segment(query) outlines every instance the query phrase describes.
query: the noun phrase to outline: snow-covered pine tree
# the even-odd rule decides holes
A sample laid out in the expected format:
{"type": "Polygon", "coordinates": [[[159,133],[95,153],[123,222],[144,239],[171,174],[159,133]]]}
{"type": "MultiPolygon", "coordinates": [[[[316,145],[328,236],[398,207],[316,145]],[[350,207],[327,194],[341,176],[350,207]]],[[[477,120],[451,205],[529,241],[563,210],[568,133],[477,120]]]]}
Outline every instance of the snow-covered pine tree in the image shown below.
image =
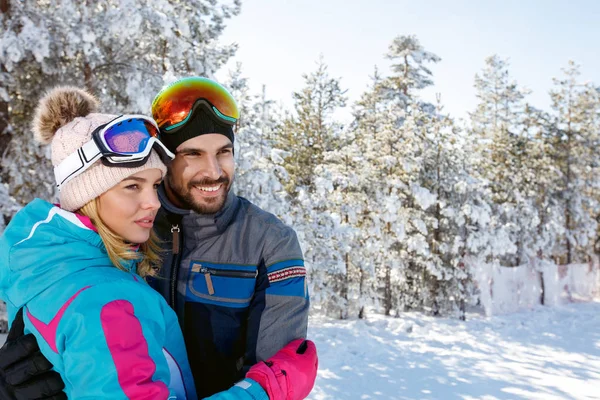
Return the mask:
{"type": "Polygon", "coordinates": [[[303,75],[305,86],[293,95],[295,103],[295,114],[287,117],[276,133],[275,138],[275,147],[286,151],[284,166],[288,173],[288,179],[285,185],[293,200],[291,204],[293,222],[303,246],[304,255],[309,274],[313,303],[328,313],[344,317],[345,266],[344,247],[337,246],[347,227],[341,225],[341,218],[338,212],[339,208],[329,203],[328,189],[333,187],[330,173],[318,170],[323,165],[326,154],[339,147],[341,126],[333,120],[332,115],[337,108],[345,105],[344,91],[341,87],[339,79],[330,77],[325,62],[321,56],[314,72],[303,75]]]}
{"type": "Polygon", "coordinates": [[[376,296],[375,304],[380,304],[386,316],[398,310],[398,291],[403,279],[402,243],[405,237],[405,221],[402,217],[399,190],[403,185],[398,176],[401,172],[401,162],[396,156],[398,138],[395,132],[397,124],[396,118],[398,107],[386,97],[388,89],[383,86],[384,80],[375,68],[370,86],[362,95],[353,108],[354,120],[351,127],[354,142],[362,160],[362,164],[356,172],[359,182],[363,182],[365,201],[362,215],[358,221],[360,250],[352,254],[362,260],[357,265],[361,271],[360,292],[370,297],[376,296]]]}
{"type": "Polygon", "coordinates": [[[537,216],[531,199],[521,193],[522,187],[523,169],[528,160],[524,159],[524,139],[519,137],[525,104],[523,100],[528,91],[520,89],[510,76],[508,61],[496,55],[486,58],[483,72],[475,76],[475,86],[479,103],[476,109],[471,115],[471,122],[473,133],[478,139],[477,150],[479,154],[477,167],[477,178],[487,181],[492,192],[493,210],[492,227],[503,246],[494,246],[495,252],[490,256],[508,266],[519,265],[531,255],[531,250],[524,247],[524,242],[534,233],[530,230],[535,229],[537,216]]]}
{"type": "Polygon", "coordinates": [[[388,49],[386,56],[393,63],[391,66],[392,74],[387,80],[385,87],[388,88],[387,95],[399,102],[400,106],[405,109],[411,104],[415,104],[414,100],[417,96],[420,90],[433,85],[432,73],[427,65],[430,63],[437,63],[442,59],[435,54],[424,49],[417,37],[413,35],[408,36],[398,36],[394,38],[388,49]]]}
{"type": "MultiPolygon", "coordinates": [[[[387,159],[388,165],[380,170],[384,173],[381,181],[386,186],[390,184],[395,186],[384,188],[381,193],[388,192],[391,197],[382,197],[387,201],[394,201],[397,207],[396,216],[403,226],[402,235],[397,243],[397,251],[398,257],[394,264],[400,265],[397,285],[392,290],[392,297],[396,299],[394,307],[397,312],[401,310],[428,310],[437,314],[441,308],[434,299],[437,295],[440,280],[444,279],[441,269],[442,262],[433,251],[431,240],[427,240],[438,226],[429,209],[435,204],[437,197],[431,190],[433,186],[424,181],[425,159],[431,155],[428,131],[433,125],[434,106],[422,101],[419,96],[421,90],[433,84],[432,74],[427,65],[441,60],[438,56],[425,50],[415,36],[401,36],[394,39],[386,56],[394,62],[392,66],[393,74],[382,81],[380,90],[386,102],[388,111],[389,136],[385,138],[380,135],[376,138],[387,159]]],[[[389,286],[391,271],[385,266],[383,277],[384,287],[389,286]]],[[[386,312],[389,306],[389,295],[383,295],[386,312]]]]}
{"type": "Polygon", "coordinates": [[[595,251],[597,253],[600,249],[596,244],[600,243],[600,239],[598,235],[600,231],[600,157],[598,156],[600,147],[600,87],[596,87],[593,83],[588,82],[583,85],[581,92],[577,98],[576,106],[582,114],[582,120],[581,127],[583,147],[584,153],[580,155],[581,167],[581,173],[583,182],[582,195],[582,206],[586,213],[586,218],[589,222],[589,226],[586,230],[589,239],[583,247],[588,255],[595,251]]]}
{"type": "Polygon", "coordinates": [[[314,189],[314,172],[316,167],[322,163],[324,153],[336,147],[336,135],[340,128],[332,119],[332,114],[337,108],[346,106],[345,90],[341,90],[340,79],[331,77],[322,55],[317,62],[316,70],[308,74],[303,74],[304,86],[300,91],[293,93],[295,115],[290,115],[285,119],[277,136],[278,147],[285,149],[295,149],[286,159],[285,165],[290,175],[290,181],[288,187],[291,193],[296,187],[304,186],[310,189],[314,189]]]}
{"type": "MultiPolygon", "coordinates": [[[[379,156],[378,149],[372,146],[372,140],[383,131],[387,118],[385,103],[381,91],[382,78],[375,66],[370,85],[353,107],[353,122],[344,133],[345,140],[337,155],[340,166],[339,170],[346,177],[340,179],[339,189],[351,202],[340,204],[341,213],[352,228],[351,235],[352,252],[346,253],[347,306],[349,315],[356,315],[360,318],[365,317],[367,307],[380,304],[377,294],[378,283],[376,271],[382,263],[391,268],[386,257],[394,257],[382,247],[383,243],[381,219],[377,217],[380,210],[372,208],[374,197],[379,196],[380,183],[377,179],[380,175],[376,161],[379,156]]],[[[392,288],[391,274],[387,287],[388,299],[387,304],[392,304],[391,286],[392,288]]],[[[389,228],[395,231],[403,232],[403,227],[395,226],[395,220],[390,222],[389,228]]]]}
{"type": "Polygon", "coordinates": [[[365,306],[371,305],[373,296],[370,285],[373,277],[373,266],[369,259],[363,230],[365,223],[366,207],[371,186],[372,171],[364,156],[364,152],[361,146],[362,140],[355,136],[361,131],[351,130],[343,130],[338,137],[338,145],[336,149],[325,152],[322,164],[315,169],[316,188],[313,198],[317,201],[323,201],[323,205],[329,212],[331,218],[335,223],[331,238],[333,247],[342,255],[337,268],[342,276],[338,276],[330,282],[337,296],[325,299],[324,308],[331,314],[341,318],[364,316],[365,306]]]}
{"type": "Polygon", "coordinates": [[[289,196],[282,185],[287,179],[287,173],[283,165],[283,156],[288,153],[273,148],[273,132],[278,122],[270,109],[274,102],[267,99],[265,86],[259,95],[250,94],[248,78],[243,77],[241,64],[237,64],[236,69],[230,72],[228,80],[224,83],[237,102],[240,109],[240,116],[236,130],[235,152],[236,162],[236,178],[234,182],[234,188],[237,194],[249,200],[260,207],[278,216],[288,224],[292,223],[289,211],[289,196]]]}
{"type": "Polygon", "coordinates": [[[556,193],[556,198],[563,210],[564,218],[564,234],[563,245],[564,257],[561,262],[568,263],[585,261],[592,248],[598,224],[595,218],[598,207],[596,196],[587,194],[594,185],[589,183],[589,172],[597,163],[597,148],[589,148],[589,144],[598,143],[597,116],[597,89],[590,83],[579,82],[579,65],[569,60],[568,68],[563,69],[564,77],[554,79],[555,88],[550,93],[554,114],[550,128],[554,162],[561,175],[560,184],[556,193]]]}
{"type": "Polygon", "coordinates": [[[600,158],[598,154],[600,147],[600,86],[596,87],[592,84],[587,84],[582,95],[579,100],[579,106],[583,108],[585,116],[582,128],[585,133],[584,138],[586,150],[587,165],[584,171],[585,178],[584,195],[588,200],[587,205],[588,212],[597,224],[597,230],[593,244],[593,250],[596,254],[600,254],[600,158]]]}
{"type": "Polygon", "coordinates": [[[527,104],[524,109],[519,138],[522,142],[523,149],[522,159],[526,161],[521,164],[519,172],[520,194],[526,199],[531,199],[538,219],[532,218],[530,227],[521,227],[522,230],[530,233],[530,235],[522,235],[522,248],[529,249],[528,255],[530,259],[534,256],[539,260],[554,260],[562,255],[558,245],[563,235],[564,224],[563,220],[564,216],[555,194],[560,184],[561,177],[554,165],[553,155],[549,125],[550,116],[546,113],[527,104]]]}
{"type": "Polygon", "coordinates": [[[421,297],[422,307],[436,315],[452,315],[464,318],[466,304],[469,300],[471,289],[471,276],[464,263],[464,258],[467,254],[464,219],[460,211],[473,200],[472,196],[465,196],[467,187],[472,180],[467,171],[467,154],[468,142],[451,118],[444,114],[439,94],[435,114],[423,114],[424,142],[421,167],[418,182],[413,183],[412,191],[415,202],[427,213],[424,220],[427,230],[426,240],[429,250],[427,257],[421,257],[422,273],[428,277],[423,282],[427,289],[421,297]],[[459,186],[464,190],[457,190],[459,186]]]}

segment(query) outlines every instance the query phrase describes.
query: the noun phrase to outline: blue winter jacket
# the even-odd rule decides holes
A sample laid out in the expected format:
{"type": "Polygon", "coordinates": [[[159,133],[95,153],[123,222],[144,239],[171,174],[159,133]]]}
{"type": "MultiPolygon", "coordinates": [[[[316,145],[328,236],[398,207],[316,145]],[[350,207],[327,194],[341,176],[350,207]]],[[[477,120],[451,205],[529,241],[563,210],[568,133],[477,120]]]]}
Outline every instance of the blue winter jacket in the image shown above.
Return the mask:
{"type": "MultiPolygon", "coordinates": [[[[181,331],[175,314],[160,295],[149,287],[135,272],[135,263],[127,263],[129,273],[116,268],[111,264],[99,235],[85,224],[86,220],[37,198],[17,213],[0,238],[0,298],[7,302],[10,323],[20,308],[24,307],[25,332],[35,335],[42,353],[54,366],[65,382],[65,392],[69,398],[84,399],[197,399],[181,331]]],[[[257,383],[247,380],[225,392],[213,396],[213,400],[268,400],[267,396],[257,383]]]]}

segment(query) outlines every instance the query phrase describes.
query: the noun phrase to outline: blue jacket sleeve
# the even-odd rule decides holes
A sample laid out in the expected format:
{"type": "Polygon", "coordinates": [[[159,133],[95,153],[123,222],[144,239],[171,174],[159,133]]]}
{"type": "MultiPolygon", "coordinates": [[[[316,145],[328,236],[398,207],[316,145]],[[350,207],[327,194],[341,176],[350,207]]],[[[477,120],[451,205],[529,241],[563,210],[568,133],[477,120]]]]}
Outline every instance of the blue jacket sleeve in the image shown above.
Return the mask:
{"type": "Polygon", "coordinates": [[[228,390],[223,392],[218,393],[208,398],[204,400],[269,400],[269,397],[258,383],[251,379],[246,378],[238,383],[228,390]]]}
{"type": "Polygon", "coordinates": [[[246,343],[245,367],[246,371],[257,362],[266,360],[271,357],[291,341],[300,338],[306,338],[310,303],[306,278],[306,272],[302,252],[296,234],[292,228],[281,223],[276,226],[271,226],[266,240],[258,273],[255,293],[250,305],[248,320],[248,331],[246,343]]]}
{"type": "Polygon", "coordinates": [[[56,350],[61,356],[63,366],[58,366],[66,385],[66,393],[69,398],[86,399],[108,398],[113,399],[163,399],[176,398],[169,388],[170,380],[170,372],[163,350],[165,339],[165,320],[160,306],[154,293],[135,282],[119,281],[96,285],[83,290],[67,309],[56,332],[56,350]]]}

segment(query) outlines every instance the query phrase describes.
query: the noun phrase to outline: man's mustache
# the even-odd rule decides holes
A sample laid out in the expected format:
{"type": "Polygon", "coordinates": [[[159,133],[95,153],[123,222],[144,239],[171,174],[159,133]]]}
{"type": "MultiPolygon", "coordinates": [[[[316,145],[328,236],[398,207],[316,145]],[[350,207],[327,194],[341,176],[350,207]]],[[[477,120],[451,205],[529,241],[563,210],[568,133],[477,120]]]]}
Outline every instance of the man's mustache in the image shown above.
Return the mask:
{"type": "Polygon", "coordinates": [[[230,182],[229,178],[225,176],[221,176],[221,177],[215,180],[209,179],[196,180],[188,182],[188,187],[190,188],[194,186],[208,186],[215,185],[223,183],[223,184],[227,184],[230,182]]]}

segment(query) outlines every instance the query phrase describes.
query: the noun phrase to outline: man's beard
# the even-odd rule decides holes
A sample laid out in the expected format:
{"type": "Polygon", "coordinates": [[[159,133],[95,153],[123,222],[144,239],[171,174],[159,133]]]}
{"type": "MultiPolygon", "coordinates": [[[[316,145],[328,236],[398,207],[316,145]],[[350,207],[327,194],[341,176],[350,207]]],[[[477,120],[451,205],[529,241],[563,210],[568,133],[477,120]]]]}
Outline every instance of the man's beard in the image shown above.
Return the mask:
{"type": "Polygon", "coordinates": [[[224,175],[216,180],[211,180],[207,179],[192,181],[188,183],[186,188],[184,188],[175,184],[169,175],[167,175],[167,179],[171,194],[175,197],[181,207],[192,210],[199,214],[214,214],[220,211],[223,207],[227,198],[231,183],[230,179],[224,175]],[[193,197],[192,190],[194,186],[213,186],[221,183],[226,188],[221,196],[210,198],[205,198],[200,202],[193,197]]]}

